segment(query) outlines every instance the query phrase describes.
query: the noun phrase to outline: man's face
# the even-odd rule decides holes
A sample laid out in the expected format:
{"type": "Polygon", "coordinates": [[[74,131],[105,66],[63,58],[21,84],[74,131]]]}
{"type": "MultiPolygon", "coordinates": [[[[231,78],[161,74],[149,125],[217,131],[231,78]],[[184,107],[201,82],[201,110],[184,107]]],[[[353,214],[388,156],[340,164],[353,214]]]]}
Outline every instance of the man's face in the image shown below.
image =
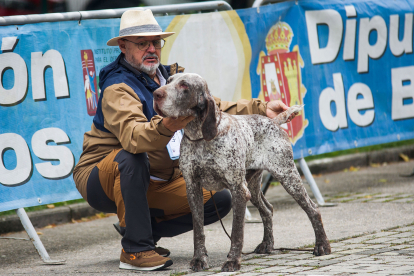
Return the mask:
{"type": "Polygon", "coordinates": [[[133,43],[138,43],[144,41],[150,41],[154,40],[159,39],[159,36],[138,37],[134,37],[125,37],[128,41],[120,39],[118,41],[119,46],[121,51],[125,54],[126,60],[137,69],[150,75],[154,75],[160,63],[161,49],[156,49],[151,42],[146,50],[140,50],[136,44],[133,43]]]}

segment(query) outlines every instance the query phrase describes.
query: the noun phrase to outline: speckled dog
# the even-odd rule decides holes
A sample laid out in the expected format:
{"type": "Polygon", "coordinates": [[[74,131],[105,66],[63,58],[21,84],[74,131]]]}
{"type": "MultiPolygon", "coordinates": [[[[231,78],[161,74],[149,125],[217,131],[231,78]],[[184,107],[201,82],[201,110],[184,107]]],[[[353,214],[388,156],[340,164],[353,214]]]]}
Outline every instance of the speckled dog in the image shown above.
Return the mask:
{"type": "Polygon", "coordinates": [[[303,186],[300,176],[294,163],[291,144],[286,133],[280,128],[281,124],[285,123],[291,114],[299,112],[303,106],[293,106],[273,119],[258,115],[230,115],[220,111],[209,91],[206,81],[197,74],[178,74],[169,78],[167,84],[154,92],[154,108],[161,116],[174,117],[191,115],[197,117],[184,128],[185,134],[181,144],[180,165],[186,183],[189,204],[193,214],[194,234],[194,256],[190,264],[192,270],[197,271],[208,268],[207,253],[203,228],[203,219],[204,215],[202,189],[219,191],[225,188],[230,190],[232,196],[233,222],[231,237],[231,248],[226,261],[222,267],[222,271],[232,271],[239,270],[243,245],[244,229],[244,220],[246,204],[249,199],[258,208],[264,224],[264,235],[263,240],[254,251],[259,254],[270,253],[274,247],[272,224],[273,207],[266,199],[260,189],[263,170],[268,170],[273,176],[297,202],[307,214],[314,229],[316,240],[313,255],[323,255],[331,253],[331,248],[323,227],[321,216],[316,204],[311,200],[303,186]]]}

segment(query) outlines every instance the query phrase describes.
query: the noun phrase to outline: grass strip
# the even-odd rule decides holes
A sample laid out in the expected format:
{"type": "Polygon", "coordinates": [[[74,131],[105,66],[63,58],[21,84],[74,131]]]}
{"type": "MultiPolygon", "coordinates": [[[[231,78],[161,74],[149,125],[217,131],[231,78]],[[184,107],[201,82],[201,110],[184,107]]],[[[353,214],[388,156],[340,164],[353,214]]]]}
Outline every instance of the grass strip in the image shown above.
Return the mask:
{"type": "Polygon", "coordinates": [[[331,158],[346,155],[358,153],[368,152],[386,149],[391,148],[400,147],[414,144],[414,139],[409,140],[401,141],[377,145],[362,147],[353,149],[349,149],[340,151],[333,152],[317,155],[305,157],[305,160],[308,161],[326,158],[331,158]]]}
{"type": "MultiPolygon", "coordinates": [[[[61,202],[50,204],[36,206],[30,207],[26,207],[24,208],[26,212],[38,211],[41,210],[48,209],[52,209],[56,207],[65,206],[77,203],[80,203],[87,202],[83,199],[75,199],[77,200],[73,200],[61,202]]],[[[0,216],[12,215],[16,214],[16,211],[14,210],[10,210],[8,211],[0,212],[0,216]]]]}

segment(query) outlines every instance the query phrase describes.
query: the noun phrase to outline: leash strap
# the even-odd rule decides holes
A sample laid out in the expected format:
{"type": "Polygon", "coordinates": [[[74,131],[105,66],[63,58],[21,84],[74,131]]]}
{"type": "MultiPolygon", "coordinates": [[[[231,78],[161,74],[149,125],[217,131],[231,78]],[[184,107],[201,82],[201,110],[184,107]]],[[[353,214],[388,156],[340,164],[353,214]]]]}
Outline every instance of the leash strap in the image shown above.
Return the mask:
{"type": "Polygon", "coordinates": [[[231,238],[227,231],[226,230],[224,226],[221,218],[218,211],[213,195],[211,191],[210,192],[212,200],[213,198],[213,203],[215,207],[216,212],[221,224],[223,229],[230,240],[231,240],[231,238]]]}
{"type": "MultiPolygon", "coordinates": [[[[215,202],[212,192],[210,190],[211,198],[213,199],[213,203],[218,217],[220,221],[222,227],[225,233],[231,241],[231,237],[226,230],[223,224],[221,216],[219,214],[218,209],[215,202]]],[[[313,252],[313,249],[306,249],[288,248],[273,248],[273,250],[284,251],[298,251],[313,252]]],[[[254,251],[246,253],[242,252],[243,255],[249,255],[255,253],[254,251]]]]}

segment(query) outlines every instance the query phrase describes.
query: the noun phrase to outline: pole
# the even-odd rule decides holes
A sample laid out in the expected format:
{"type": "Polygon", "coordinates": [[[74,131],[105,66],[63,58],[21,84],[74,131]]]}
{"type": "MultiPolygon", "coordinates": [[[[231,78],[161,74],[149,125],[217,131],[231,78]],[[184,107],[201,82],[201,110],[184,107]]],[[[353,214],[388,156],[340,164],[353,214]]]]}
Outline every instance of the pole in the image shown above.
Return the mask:
{"type": "Polygon", "coordinates": [[[314,195],[317,201],[319,206],[325,207],[336,206],[336,204],[330,203],[325,203],[325,202],[313,177],[306,162],[304,158],[300,158],[299,161],[300,168],[301,168],[304,175],[314,195]]]}
{"type": "Polygon", "coordinates": [[[207,2],[176,4],[155,6],[139,7],[115,9],[111,9],[91,11],[82,11],[59,13],[36,14],[8,16],[0,17],[0,26],[13,25],[20,25],[45,22],[76,21],[90,19],[120,18],[126,10],[149,9],[155,14],[175,13],[179,14],[187,12],[202,11],[211,11],[218,10],[216,11],[232,10],[232,7],[226,1],[207,1],[207,2]]]}
{"type": "Polygon", "coordinates": [[[16,212],[20,219],[22,224],[34,246],[45,264],[65,264],[66,260],[51,260],[51,259],[41,241],[30,220],[27,214],[24,209],[25,208],[20,208],[16,210],[16,212]]]}

